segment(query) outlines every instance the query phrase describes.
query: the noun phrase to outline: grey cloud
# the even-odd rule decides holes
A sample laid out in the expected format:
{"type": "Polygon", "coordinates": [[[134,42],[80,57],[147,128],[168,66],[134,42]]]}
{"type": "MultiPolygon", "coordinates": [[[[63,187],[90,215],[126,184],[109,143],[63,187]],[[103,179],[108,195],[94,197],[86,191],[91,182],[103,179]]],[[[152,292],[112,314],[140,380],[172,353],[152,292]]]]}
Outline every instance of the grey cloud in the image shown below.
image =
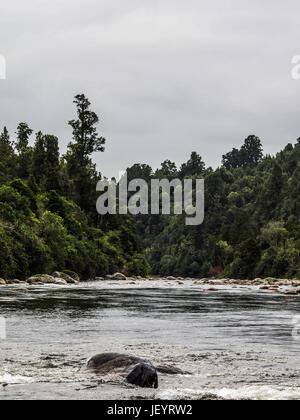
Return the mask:
{"type": "Polygon", "coordinates": [[[28,0],[24,2],[13,0],[1,5],[0,40],[0,53],[7,57],[7,81],[0,81],[0,126],[6,124],[13,133],[18,122],[25,120],[36,130],[41,129],[59,136],[62,152],[72,137],[66,122],[74,116],[72,97],[81,91],[88,95],[96,112],[101,116],[100,131],[107,139],[106,153],[93,156],[100,170],[111,177],[135,162],[146,162],[156,167],[167,157],[179,163],[185,161],[192,150],[197,150],[209,165],[218,166],[222,154],[241,143],[248,134],[254,133],[261,136],[267,153],[275,153],[288,142],[299,138],[298,113],[300,83],[291,79],[291,57],[300,53],[297,17],[300,11],[300,4],[295,0],[289,0],[284,3],[274,0],[256,1],[234,0],[189,1],[171,0],[158,1],[134,0],[28,0]]]}

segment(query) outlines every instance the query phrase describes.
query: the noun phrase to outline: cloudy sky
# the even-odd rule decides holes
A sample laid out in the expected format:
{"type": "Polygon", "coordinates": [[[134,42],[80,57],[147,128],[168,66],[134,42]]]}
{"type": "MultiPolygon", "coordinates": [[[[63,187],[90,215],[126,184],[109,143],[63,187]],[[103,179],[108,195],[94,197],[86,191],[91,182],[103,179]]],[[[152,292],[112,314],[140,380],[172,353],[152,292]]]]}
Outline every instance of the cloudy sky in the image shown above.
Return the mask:
{"type": "Polygon", "coordinates": [[[19,121],[27,121],[33,129],[58,135],[62,153],[71,138],[71,131],[66,122],[74,117],[73,95],[83,92],[90,98],[93,108],[101,117],[100,131],[107,139],[106,153],[93,156],[99,169],[109,176],[115,176],[121,170],[136,162],[146,162],[157,168],[164,159],[170,159],[178,163],[186,161],[193,150],[200,153],[208,165],[219,166],[222,154],[239,145],[249,133],[261,136],[267,153],[274,153],[290,141],[294,142],[300,135],[300,81],[291,79],[292,57],[300,54],[299,29],[300,4],[298,0],[208,0],[11,0],[0,4],[0,53],[7,59],[7,80],[0,80],[0,126],[6,125],[13,134],[19,121]]]}

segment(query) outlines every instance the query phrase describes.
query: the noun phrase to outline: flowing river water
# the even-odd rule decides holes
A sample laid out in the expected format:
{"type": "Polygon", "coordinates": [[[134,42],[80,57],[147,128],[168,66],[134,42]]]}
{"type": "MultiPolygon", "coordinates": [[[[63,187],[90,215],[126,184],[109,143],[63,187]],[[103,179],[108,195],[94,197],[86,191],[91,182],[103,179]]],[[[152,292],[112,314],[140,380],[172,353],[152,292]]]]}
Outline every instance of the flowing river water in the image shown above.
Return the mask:
{"type": "Polygon", "coordinates": [[[224,398],[229,399],[300,399],[300,346],[293,321],[300,323],[295,316],[300,315],[300,296],[288,296],[259,291],[254,287],[243,288],[217,287],[218,291],[209,291],[204,287],[196,287],[189,281],[182,283],[158,280],[154,281],[118,282],[91,282],[72,287],[56,286],[28,287],[28,292],[8,287],[0,287],[0,316],[6,320],[6,339],[0,338],[0,399],[184,399],[224,398]],[[100,378],[83,370],[86,360],[93,355],[102,352],[123,352],[144,358],[154,363],[171,364],[191,372],[192,375],[171,376],[159,374],[159,386],[158,390],[137,388],[113,378],[100,378]]]}

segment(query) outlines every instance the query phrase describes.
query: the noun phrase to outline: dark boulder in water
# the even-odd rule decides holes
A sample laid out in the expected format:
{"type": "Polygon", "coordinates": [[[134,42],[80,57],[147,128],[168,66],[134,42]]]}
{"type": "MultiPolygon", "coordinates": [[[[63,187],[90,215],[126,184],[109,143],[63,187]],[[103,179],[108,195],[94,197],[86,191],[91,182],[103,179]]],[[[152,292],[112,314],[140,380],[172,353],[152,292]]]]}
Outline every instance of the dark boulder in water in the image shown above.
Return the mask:
{"type": "Polygon", "coordinates": [[[158,388],[158,379],[157,372],[172,375],[189,374],[175,367],[167,365],[154,366],[149,362],[134,356],[127,355],[116,353],[104,353],[93,356],[87,363],[87,369],[94,371],[98,374],[102,374],[104,375],[113,373],[115,374],[119,374],[130,383],[145,388],[158,388]]]}
{"type": "Polygon", "coordinates": [[[152,366],[148,364],[144,363],[139,363],[126,378],[128,382],[134,385],[144,388],[158,388],[158,378],[156,369],[152,366]]]}

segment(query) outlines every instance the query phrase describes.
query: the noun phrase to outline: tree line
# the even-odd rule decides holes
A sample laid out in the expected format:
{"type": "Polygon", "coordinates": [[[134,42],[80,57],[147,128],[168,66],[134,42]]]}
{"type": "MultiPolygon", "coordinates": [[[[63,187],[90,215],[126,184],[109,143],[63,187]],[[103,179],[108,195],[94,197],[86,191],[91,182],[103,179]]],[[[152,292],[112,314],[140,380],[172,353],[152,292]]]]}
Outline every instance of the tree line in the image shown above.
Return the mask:
{"type": "Polygon", "coordinates": [[[264,155],[261,140],[255,135],[248,136],[239,149],[235,148],[223,156],[220,166],[215,169],[208,167],[197,152],[192,152],[189,159],[178,168],[172,160],[165,160],[158,169],[153,170],[150,165],[138,163],[127,169],[128,180],[141,178],[149,182],[155,178],[181,179],[201,177],[205,179],[205,219],[202,225],[193,227],[185,225],[185,215],[140,215],[135,217],[128,215],[98,216],[95,207],[97,198],[96,185],[103,176],[92,161],[93,152],[105,152],[105,139],[98,132],[99,117],[91,108],[91,104],[85,95],[77,95],[74,100],[76,115],[68,124],[72,129],[72,138],[64,155],[60,154],[58,137],[34,130],[25,122],[20,123],[12,136],[5,126],[0,135],[0,277],[10,279],[17,278],[22,279],[34,274],[66,270],[77,271],[84,279],[119,271],[129,275],[169,275],[195,277],[220,276],[243,279],[268,276],[293,278],[300,276],[300,139],[294,144],[289,143],[283,150],[274,156],[264,155]]]}
{"type": "Polygon", "coordinates": [[[275,156],[263,155],[263,146],[260,139],[254,135],[250,135],[245,140],[240,149],[234,149],[223,156],[221,166],[214,170],[206,166],[200,155],[193,151],[189,160],[177,168],[174,162],[167,160],[155,171],[147,164],[137,164],[128,170],[129,178],[143,177],[149,180],[153,178],[169,178],[167,179],[201,177],[205,178],[205,219],[202,225],[194,227],[186,226],[183,215],[165,216],[139,216],[136,222],[137,230],[142,241],[143,249],[153,274],[164,276],[168,275],[188,277],[223,277],[239,279],[250,279],[262,277],[300,278],[300,139],[294,144],[289,143],[284,149],[275,156]]]}
{"type": "Polygon", "coordinates": [[[0,136],[0,277],[11,279],[22,279],[34,274],[43,273],[51,273],[56,270],[69,270],[77,272],[84,278],[90,278],[118,271],[122,271],[128,274],[147,275],[149,267],[143,255],[133,222],[129,217],[99,217],[96,212],[96,183],[102,176],[96,169],[91,157],[94,152],[104,152],[105,140],[97,131],[98,115],[90,109],[90,101],[83,95],[77,95],[74,100],[76,111],[76,118],[69,121],[74,136],[68,146],[66,154],[62,156],[59,151],[59,142],[56,136],[39,131],[35,133],[34,145],[30,147],[30,139],[34,132],[27,123],[21,122],[12,138],[5,126],[0,136]]]}

